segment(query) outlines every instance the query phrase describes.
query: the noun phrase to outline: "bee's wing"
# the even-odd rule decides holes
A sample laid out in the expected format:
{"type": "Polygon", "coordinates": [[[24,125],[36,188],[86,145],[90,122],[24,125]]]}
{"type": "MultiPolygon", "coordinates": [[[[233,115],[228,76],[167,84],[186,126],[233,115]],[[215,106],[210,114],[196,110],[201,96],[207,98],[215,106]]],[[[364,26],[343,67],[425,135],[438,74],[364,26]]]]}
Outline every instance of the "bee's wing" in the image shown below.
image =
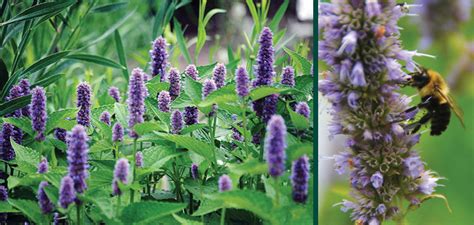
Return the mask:
{"type": "Polygon", "coordinates": [[[436,90],[441,97],[445,99],[450,107],[458,118],[462,125],[464,129],[465,127],[463,116],[463,112],[462,109],[458,106],[456,102],[452,96],[448,94],[447,95],[442,92],[439,88],[436,88],[436,90]]]}

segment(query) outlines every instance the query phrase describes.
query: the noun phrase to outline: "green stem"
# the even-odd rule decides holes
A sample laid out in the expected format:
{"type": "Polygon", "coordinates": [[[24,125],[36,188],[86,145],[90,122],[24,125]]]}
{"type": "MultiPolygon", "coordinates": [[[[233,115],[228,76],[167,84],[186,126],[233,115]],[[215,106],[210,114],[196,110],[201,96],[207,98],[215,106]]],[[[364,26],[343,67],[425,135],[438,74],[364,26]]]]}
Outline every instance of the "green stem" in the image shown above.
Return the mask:
{"type": "MultiPolygon", "coordinates": [[[[135,137],[134,142],[133,152],[132,159],[133,159],[132,164],[133,171],[132,182],[135,180],[135,172],[136,168],[135,161],[135,157],[137,149],[137,140],[135,137]]],[[[130,203],[133,203],[134,201],[134,190],[132,189],[130,189],[130,203]]]]}
{"type": "Polygon", "coordinates": [[[248,147],[249,145],[249,141],[247,137],[247,125],[246,110],[245,99],[243,99],[242,104],[242,115],[243,119],[242,123],[243,127],[244,145],[245,151],[248,158],[250,152],[248,147]]]}
{"type": "Polygon", "coordinates": [[[278,208],[280,204],[280,196],[279,183],[279,179],[278,177],[274,179],[275,184],[274,189],[275,187],[275,204],[278,208]]]}
{"type": "Polygon", "coordinates": [[[83,224],[82,223],[80,213],[81,215],[81,204],[79,203],[77,204],[76,205],[76,221],[77,219],[76,223],[79,225],[83,224]]]}
{"type": "Polygon", "coordinates": [[[117,204],[116,213],[117,217],[120,213],[121,201],[121,194],[118,195],[118,200],[117,204]]]}
{"type": "Polygon", "coordinates": [[[221,216],[220,225],[224,225],[225,223],[225,218],[226,208],[222,208],[221,216]]]}

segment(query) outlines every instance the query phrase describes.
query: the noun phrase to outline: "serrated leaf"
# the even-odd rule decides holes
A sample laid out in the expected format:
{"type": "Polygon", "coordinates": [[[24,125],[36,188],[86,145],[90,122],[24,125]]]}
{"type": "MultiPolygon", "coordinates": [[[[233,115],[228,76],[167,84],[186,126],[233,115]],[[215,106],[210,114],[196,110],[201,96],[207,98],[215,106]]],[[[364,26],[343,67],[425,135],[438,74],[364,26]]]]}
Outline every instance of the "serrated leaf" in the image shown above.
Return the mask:
{"type": "Polygon", "coordinates": [[[128,123],[127,121],[128,115],[127,106],[123,104],[119,103],[115,103],[114,107],[114,111],[117,121],[124,127],[128,127],[128,123]]]}
{"type": "Polygon", "coordinates": [[[280,88],[268,86],[262,86],[251,90],[249,95],[252,100],[254,101],[265,97],[272,94],[275,94],[289,90],[286,88],[280,88]]]}
{"type": "Polygon", "coordinates": [[[0,212],[3,213],[14,213],[19,211],[15,209],[9,204],[10,203],[4,201],[0,201],[0,212]]]}
{"type": "Polygon", "coordinates": [[[107,218],[112,219],[115,215],[115,211],[113,202],[113,199],[109,197],[109,193],[105,192],[107,191],[99,190],[101,191],[87,192],[86,194],[83,198],[87,200],[95,205],[100,209],[101,213],[107,217],[107,218]]]}
{"type": "Polygon", "coordinates": [[[105,66],[119,69],[126,69],[125,67],[111,60],[100,56],[88,54],[83,54],[77,53],[79,54],[71,54],[66,56],[65,58],[78,60],[92,63],[105,66]]]}
{"type": "Polygon", "coordinates": [[[212,200],[222,201],[222,206],[220,207],[242,209],[247,210],[254,213],[263,219],[271,222],[277,224],[278,222],[272,212],[273,210],[272,199],[263,193],[251,190],[233,190],[206,196],[212,200]]]}
{"type": "Polygon", "coordinates": [[[217,180],[209,180],[203,185],[201,180],[196,180],[189,178],[185,180],[183,186],[184,184],[185,189],[193,194],[196,199],[203,200],[209,200],[207,199],[206,199],[205,195],[209,195],[218,192],[217,180]]]}
{"type": "Polygon", "coordinates": [[[184,91],[194,104],[198,104],[201,102],[202,96],[202,84],[194,80],[188,76],[185,77],[184,87],[184,91]]]}
{"type": "Polygon", "coordinates": [[[176,144],[196,153],[201,156],[202,156],[212,162],[215,162],[215,148],[211,145],[207,143],[197,139],[193,137],[179,135],[163,134],[159,134],[162,138],[170,141],[176,143],[176,144]]]}
{"type": "Polygon", "coordinates": [[[146,84],[147,89],[149,93],[149,98],[151,98],[156,99],[159,92],[164,91],[168,91],[169,89],[169,83],[165,82],[156,82],[154,81],[159,80],[159,76],[156,76],[146,84]]]}
{"type": "Polygon", "coordinates": [[[201,202],[201,203],[198,209],[198,210],[193,213],[193,216],[200,216],[208,214],[218,210],[218,209],[222,208],[223,203],[220,201],[215,200],[213,201],[207,199],[202,201],[201,202]]]}
{"type": "Polygon", "coordinates": [[[186,219],[175,214],[173,214],[173,217],[182,225],[204,225],[203,223],[198,221],[187,219],[186,219]]]}
{"type": "Polygon", "coordinates": [[[286,151],[288,154],[288,162],[291,162],[297,159],[303,155],[307,155],[310,158],[314,157],[313,156],[313,144],[311,143],[299,143],[295,144],[289,145],[286,151]]]}
{"type": "Polygon", "coordinates": [[[266,173],[268,170],[268,166],[267,164],[256,159],[251,159],[242,163],[236,164],[228,164],[229,171],[234,174],[241,176],[245,174],[255,175],[262,174],[266,173]]]}
{"type": "Polygon", "coordinates": [[[99,140],[99,141],[93,144],[90,148],[90,153],[96,153],[104,151],[107,151],[113,149],[113,145],[111,143],[106,140],[99,140]]]}
{"type": "Polygon", "coordinates": [[[201,78],[205,78],[208,77],[208,76],[213,70],[217,63],[216,61],[215,63],[214,63],[207,65],[201,66],[197,66],[196,68],[199,74],[200,79],[201,78]]]}
{"type": "Polygon", "coordinates": [[[183,135],[194,131],[197,130],[202,129],[208,126],[207,124],[194,124],[187,126],[183,129],[181,130],[181,134],[183,134],[183,135]]]}
{"type": "Polygon", "coordinates": [[[162,146],[156,146],[154,147],[148,148],[142,151],[144,158],[144,169],[141,171],[139,171],[139,174],[144,174],[160,170],[169,160],[181,154],[175,151],[175,150],[168,147],[162,146]]]}
{"type": "Polygon", "coordinates": [[[14,141],[10,139],[13,149],[14,149],[16,154],[15,161],[18,162],[18,166],[25,172],[29,172],[32,173],[36,172],[37,168],[37,164],[40,160],[40,156],[39,152],[27,147],[18,144],[14,141]]]}
{"type": "Polygon", "coordinates": [[[43,224],[43,222],[48,220],[46,218],[41,212],[37,202],[35,201],[19,199],[13,199],[9,198],[8,201],[11,205],[19,210],[26,216],[34,222],[38,224],[43,224]]]}
{"type": "Polygon", "coordinates": [[[284,50],[293,60],[294,61],[300,65],[305,75],[311,74],[311,68],[312,64],[306,58],[291,50],[287,48],[284,48],[284,50]]]}
{"type": "Polygon", "coordinates": [[[238,99],[237,93],[236,93],[234,84],[230,84],[223,87],[209,94],[203,101],[199,103],[199,107],[206,107],[210,106],[214,104],[217,104],[229,102],[236,102],[238,99]]]}
{"type": "Polygon", "coordinates": [[[166,216],[179,211],[186,207],[186,203],[173,203],[150,201],[139,202],[133,203],[125,207],[122,212],[120,218],[123,223],[128,224],[144,224],[150,222],[155,221],[162,217],[166,216]]]}
{"type": "Polygon", "coordinates": [[[59,110],[54,112],[49,115],[47,120],[46,127],[46,133],[52,132],[51,131],[55,128],[56,128],[61,121],[66,120],[66,118],[71,117],[69,118],[74,118],[77,113],[78,110],[76,109],[62,109],[64,110],[59,110]]]}
{"type": "Polygon", "coordinates": [[[310,124],[309,123],[309,119],[298,113],[297,113],[291,109],[291,107],[288,103],[287,105],[287,109],[289,113],[290,117],[292,123],[296,129],[303,130],[309,128],[310,124]]]}
{"type": "Polygon", "coordinates": [[[164,126],[160,123],[146,121],[146,122],[141,123],[134,126],[134,131],[140,135],[141,136],[145,134],[150,133],[154,131],[158,131],[167,132],[168,128],[164,126]]]}

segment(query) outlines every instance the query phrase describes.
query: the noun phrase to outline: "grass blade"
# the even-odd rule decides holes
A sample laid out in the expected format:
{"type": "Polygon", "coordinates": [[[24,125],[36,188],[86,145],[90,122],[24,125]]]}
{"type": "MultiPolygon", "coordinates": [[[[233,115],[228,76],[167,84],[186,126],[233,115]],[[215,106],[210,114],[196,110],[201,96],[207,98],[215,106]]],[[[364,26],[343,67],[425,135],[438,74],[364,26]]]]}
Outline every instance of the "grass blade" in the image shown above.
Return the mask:
{"type": "Polygon", "coordinates": [[[271,30],[276,31],[280,22],[283,17],[283,16],[287,9],[289,4],[289,0],[285,0],[281,6],[279,8],[273,17],[272,21],[270,22],[269,26],[271,30]]]}
{"type": "Polygon", "coordinates": [[[125,7],[128,3],[129,2],[115,2],[117,3],[112,3],[100,5],[93,8],[92,9],[91,11],[94,13],[100,13],[111,12],[125,7]]]}
{"type": "Polygon", "coordinates": [[[30,66],[25,70],[24,69],[23,74],[31,74],[44,68],[58,61],[63,58],[70,53],[68,52],[70,51],[62,51],[64,52],[60,52],[49,55],[37,61],[30,66]]]}
{"type": "Polygon", "coordinates": [[[59,12],[73,4],[76,1],[68,0],[70,1],[58,2],[47,2],[38,4],[31,7],[25,10],[11,19],[2,23],[0,23],[0,27],[5,25],[22,21],[36,18],[44,15],[51,14],[55,14],[55,12],[59,12]]]}
{"type": "Polygon", "coordinates": [[[125,69],[125,67],[111,60],[100,56],[87,54],[72,54],[67,56],[64,58],[79,60],[87,62],[89,62],[105,66],[110,67],[121,69],[125,69]]]}
{"type": "Polygon", "coordinates": [[[174,22],[174,26],[177,39],[178,43],[178,46],[180,50],[183,54],[188,64],[192,63],[191,62],[191,58],[187,47],[186,46],[186,42],[181,26],[179,22],[175,19],[174,22]]]}
{"type": "Polygon", "coordinates": [[[115,30],[115,35],[114,33],[116,47],[118,56],[119,58],[120,64],[124,66],[126,68],[122,69],[122,70],[125,80],[129,80],[128,70],[126,58],[126,55],[121,38],[121,36],[118,30],[115,30]]]}

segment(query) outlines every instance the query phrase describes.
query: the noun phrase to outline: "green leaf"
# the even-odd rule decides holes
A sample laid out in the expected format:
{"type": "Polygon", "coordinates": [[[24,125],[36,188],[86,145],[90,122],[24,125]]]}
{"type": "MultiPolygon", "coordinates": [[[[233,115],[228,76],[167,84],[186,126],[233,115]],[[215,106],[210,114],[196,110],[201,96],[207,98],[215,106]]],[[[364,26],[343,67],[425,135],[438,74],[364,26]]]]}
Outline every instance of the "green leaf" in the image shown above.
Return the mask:
{"type": "Polygon", "coordinates": [[[97,153],[99,152],[111,150],[113,147],[113,146],[109,141],[105,140],[99,140],[99,141],[93,144],[90,148],[90,152],[93,153],[97,153]]]}
{"type": "Polygon", "coordinates": [[[19,128],[24,132],[32,136],[34,135],[34,132],[32,128],[32,124],[30,119],[26,117],[14,118],[16,117],[11,117],[7,118],[3,118],[3,121],[7,123],[9,123],[19,128]]]}
{"type": "Polygon", "coordinates": [[[278,28],[278,26],[285,13],[287,9],[289,4],[289,0],[285,0],[280,6],[279,8],[273,17],[272,21],[270,23],[269,28],[274,31],[276,31],[278,28]]]}
{"type": "Polygon", "coordinates": [[[268,170],[268,166],[267,164],[256,159],[251,159],[242,163],[236,164],[229,164],[228,167],[230,172],[237,175],[237,176],[241,176],[245,174],[255,175],[262,174],[266,173],[268,170]]]}
{"type": "Polygon", "coordinates": [[[199,103],[199,107],[206,107],[210,106],[214,104],[217,104],[229,102],[236,102],[238,99],[235,89],[235,85],[234,84],[230,84],[223,87],[209,94],[203,101],[199,103]]]}
{"type": "Polygon", "coordinates": [[[115,115],[118,122],[124,127],[128,127],[127,116],[128,118],[128,113],[127,106],[123,104],[119,103],[115,103],[114,110],[115,115]]]}
{"type": "Polygon", "coordinates": [[[28,105],[31,101],[31,95],[26,95],[28,96],[23,96],[0,104],[0,116],[3,116],[9,113],[11,113],[18,109],[22,108],[28,105]]]}
{"type": "Polygon", "coordinates": [[[114,11],[125,7],[128,3],[129,2],[118,2],[114,3],[110,3],[97,6],[91,9],[93,10],[90,10],[94,13],[102,13],[114,11]]]}
{"type": "Polygon", "coordinates": [[[168,91],[169,89],[169,83],[165,82],[153,82],[157,80],[159,81],[159,76],[156,76],[150,81],[146,84],[148,92],[149,92],[149,98],[151,98],[156,99],[159,92],[164,91],[168,91]]]}
{"type": "Polygon", "coordinates": [[[175,214],[173,214],[173,217],[182,225],[204,225],[203,223],[198,221],[187,219],[186,219],[175,214]]]}
{"type": "Polygon", "coordinates": [[[268,86],[262,86],[251,90],[250,93],[250,98],[254,101],[265,97],[272,94],[276,94],[288,90],[287,88],[280,88],[268,86]]]}
{"type": "Polygon", "coordinates": [[[300,65],[305,75],[311,74],[311,62],[309,62],[306,58],[291,50],[287,48],[284,48],[285,52],[292,58],[292,60],[300,65]]]}
{"type": "Polygon", "coordinates": [[[206,124],[194,124],[187,126],[183,129],[181,130],[181,134],[183,134],[183,135],[194,131],[197,130],[202,129],[206,127],[208,127],[208,125],[206,124]]]}
{"type": "Polygon", "coordinates": [[[126,69],[125,67],[111,60],[100,56],[87,54],[72,54],[67,56],[64,58],[79,60],[96,64],[114,68],[123,69],[121,70],[126,69]]]}
{"type": "Polygon", "coordinates": [[[121,221],[126,224],[145,224],[150,222],[155,221],[167,215],[178,212],[186,207],[187,204],[183,203],[173,203],[150,201],[145,201],[141,202],[133,203],[124,208],[120,217],[121,221]]]}
{"type": "Polygon", "coordinates": [[[198,104],[201,102],[202,96],[202,84],[197,81],[196,81],[188,76],[186,76],[185,79],[184,87],[184,91],[190,98],[194,104],[198,104]]]}
{"type": "Polygon", "coordinates": [[[210,160],[211,162],[215,162],[215,152],[214,146],[211,145],[207,143],[197,139],[193,137],[177,135],[165,134],[161,134],[160,136],[165,139],[173,142],[187,149],[196,153],[201,156],[202,156],[206,159],[210,160]]]}
{"type": "Polygon", "coordinates": [[[10,139],[12,147],[15,151],[16,154],[15,161],[18,162],[18,167],[22,169],[22,171],[27,172],[33,173],[36,172],[37,168],[37,164],[39,163],[40,159],[40,154],[39,152],[27,147],[18,144],[14,141],[10,139]]]}
{"type": "Polygon", "coordinates": [[[214,194],[214,193],[218,192],[217,180],[207,180],[205,184],[204,183],[203,185],[201,180],[196,180],[189,178],[184,181],[184,186],[186,190],[193,194],[195,198],[201,200],[206,201],[210,201],[210,200],[206,198],[206,195],[214,194]]]}
{"type": "Polygon", "coordinates": [[[209,199],[213,200],[222,201],[222,206],[220,207],[242,209],[247,210],[254,213],[258,216],[273,223],[278,223],[277,218],[273,215],[272,210],[273,210],[272,199],[265,195],[264,193],[251,190],[233,190],[212,195],[208,195],[209,199]]]}
{"type": "Polygon", "coordinates": [[[248,7],[250,12],[253,19],[253,21],[255,25],[256,32],[259,32],[261,28],[260,27],[260,21],[258,13],[254,3],[253,0],[246,0],[246,3],[248,7]]]}
{"type": "Polygon", "coordinates": [[[217,63],[217,62],[214,63],[202,66],[197,66],[196,68],[199,74],[200,78],[205,78],[209,75],[210,75],[217,63]]]}
{"type": "Polygon", "coordinates": [[[116,47],[118,56],[119,57],[119,61],[122,66],[124,66],[124,69],[122,69],[122,73],[126,81],[127,80],[128,82],[129,78],[129,74],[127,65],[126,56],[122,41],[121,36],[118,30],[115,30],[114,36],[115,40],[116,47]]]}
{"type": "Polygon", "coordinates": [[[187,47],[185,38],[180,24],[175,18],[174,22],[174,26],[178,44],[178,46],[185,59],[188,64],[190,64],[192,63],[188,48],[187,47]]]}
{"type": "Polygon", "coordinates": [[[2,201],[0,203],[0,212],[3,213],[15,213],[19,211],[15,209],[7,202],[3,201],[2,201]]]}
{"type": "Polygon", "coordinates": [[[54,53],[43,58],[37,61],[23,71],[23,74],[27,74],[29,73],[31,74],[44,68],[54,63],[55,63],[69,54],[69,51],[62,51],[64,52],[60,52],[54,53]]]}
{"type": "Polygon", "coordinates": [[[61,11],[66,8],[75,3],[75,1],[69,0],[70,1],[51,2],[47,2],[38,4],[31,7],[23,11],[14,17],[9,20],[2,23],[0,23],[0,27],[9,24],[22,21],[31,19],[46,15],[53,15],[60,12],[61,11]]]}
{"type": "Polygon", "coordinates": [[[309,128],[310,124],[309,123],[309,119],[300,114],[299,114],[292,110],[291,106],[288,103],[287,105],[287,109],[289,113],[290,117],[292,123],[296,129],[303,130],[309,128]]]}
{"type": "Polygon", "coordinates": [[[105,191],[101,190],[99,191],[91,191],[87,192],[84,198],[91,202],[98,207],[102,214],[106,216],[107,218],[112,219],[115,215],[114,202],[112,202],[113,198],[110,198],[108,193],[105,191]]]}
{"type": "Polygon", "coordinates": [[[287,161],[290,163],[295,160],[302,156],[302,155],[306,155],[310,158],[314,157],[313,156],[313,144],[311,143],[299,143],[288,146],[288,147],[286,151],[288,153],[288,157],[287,161]]]}
{"type": "Polygon", "coordinates": [[[9,198],[8,201],[11,205],[19,210],[26,216],[34,222],[38,224],[44,224],[44,221],[47,221],[46,217],[41,213],[38,203],[35,201],[19,199],[13,199],[9,198]]]}
{"type": "Polygon", "coordinates": [[[202,201],[201,202],[201,203],[198,209],[198,210],[193,213],[193,216],[200,216],[205,215],[212,212],[216,211],[221,208],[223,204],[222,201],[212,200],[214,201],[208,200],[210,199],[206,199],[202,201]]]}
{"type": "Polygon", "coordinates": [[[145,103],[147,110],[152,112],[154,116],[158,117],[161,122],[166,126],[167,126],[167,130],[170,123],[170,113],[162,112],[157,108],[158,103],[157,102],[155,99],[147,98],[145,101],[145,103]]]}
{"type": "Polygon", "coordinates": [[[314,77],[310,75],[305,75],[301,76],[297,76],[295,79],[295,89],[296,89],[306,94],[307,95],[312,95],[314,77]]]}
{"type": "Polygon", "coordinates": [[[149,173],[160,170],[163,166],[173,158],[181,154],[179,152],[178,154],[175,150],[165,146],[155,146],[143,150],[142,152],[144,157],[144,167],[143,171],[139,171],[139,174],[144,174],[149,173]]]}
{"type": "Polygon", "coordinates": [[[140,135],[141,136],[148,133],[155,131],[167,132],[168,128],[163,126],[164,125],[155,122],[147,121],[142,123],[134,125],[134,131],[140,135]]]}
{"type": "Polygon", "coordinates": [[[152,39],[154,39],[158,36],[162,34],[163,30],[162,27],[163,27],[162,23],[167,7],[168,1],[158,1],[158,3],[157,8],[159,9],[158,12],[155,17],[154,20],[152,32],[152,39]]]}
{"type": "Polygon", "coordinates": [[[62,109],[64,110],[59,110],[54,112],[49,115],[47,120],[46,127],[46,133],[48,133],[52,131],[53,129],[57,127],[59,123],[69,117],[74,118],[77,113],[78,110],[76,109],[62,109]]]}

